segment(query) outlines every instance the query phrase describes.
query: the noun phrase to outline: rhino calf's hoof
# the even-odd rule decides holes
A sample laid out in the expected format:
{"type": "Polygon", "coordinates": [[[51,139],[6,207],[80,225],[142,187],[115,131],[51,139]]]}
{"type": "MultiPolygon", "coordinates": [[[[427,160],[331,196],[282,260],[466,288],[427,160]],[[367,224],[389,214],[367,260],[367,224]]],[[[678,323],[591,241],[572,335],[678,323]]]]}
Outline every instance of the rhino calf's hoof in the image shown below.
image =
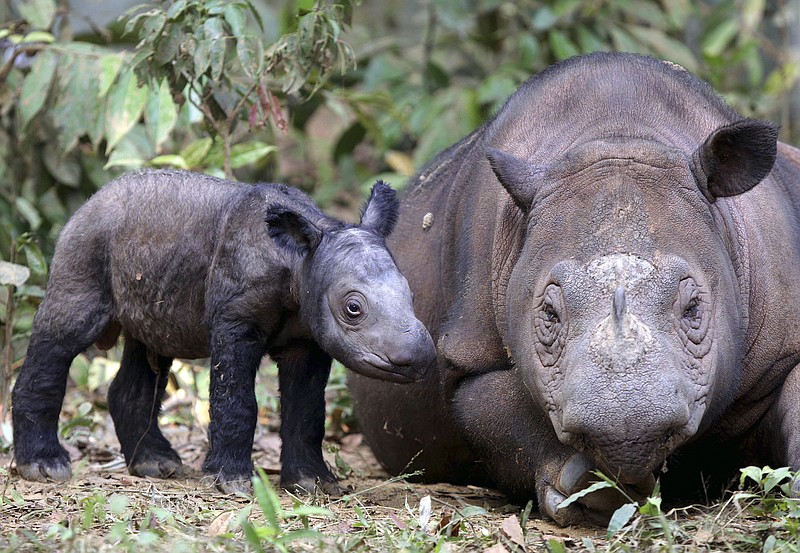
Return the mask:
{"type": "Polygon", "coordinates": [[[336,496],[342,495],[342,491],[336,479],[331,480],[326,478],[307,476],[303,476],[293,482],[281,481],[281,487],[293,494],[311,495],[322,494],[336,496]]]}
{"type": "Polygon", "coordinates": [[[148,458],[136,461],[131,464],[128,469],[131,475],[142,477],[151,477],[165,479],[178,476],[182,473],[182,463],[180,459],[172,456],[153,456],[148,458]]]}
{"type": "Polygon", "coordinates": [[[65,463],[59,460],[46,461],[42,460],[24,464],[17,464],[17,472],[25,479],[30,481],[45,482],[65,482],[71,478],[71,469],[69,463],[65,463]]]}
{"type": "Polygon", "coordinates": [[[253,490],[252,487],[252,483],[250,479],[245,477],[228,480],[218,480],[216,486],[218,490],[226,494],[232,495],[239,494],[252,495],[253,490]]]}

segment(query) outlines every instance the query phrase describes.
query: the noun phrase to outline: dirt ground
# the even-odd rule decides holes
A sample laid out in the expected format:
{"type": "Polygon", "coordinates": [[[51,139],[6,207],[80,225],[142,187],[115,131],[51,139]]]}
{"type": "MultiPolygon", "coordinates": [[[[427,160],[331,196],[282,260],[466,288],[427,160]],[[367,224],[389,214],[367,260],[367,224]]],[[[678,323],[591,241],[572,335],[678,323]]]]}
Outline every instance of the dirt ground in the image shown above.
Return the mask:
{"type": "MultiPolygon", "coordinates": [[[[182,478],[166,480],[132,477],[127,472],[108,416],[105,425],[78,436],[68,448],[72,458],[73,477],[69,482],[60,484],[43,484],[24,481],[15,473],[11,454],[0,455],[0,466],[6,469],[2,497],[15,500],[4,502],[0,519],[0,535],[7,536],[23,529],[42,536],[53,523],[62,523],[71,517],[81,517],[79,506],[98,491],[107,494],[124,494],[152,499],[181,510],[181,503],[213,513],[231,508],[231,502],[245,504],[248,499],[223,496],[199,470],[207,444],[203,430],[179,425],[168,426],[163,431],[181,455],[186,471],[182,478]]],[[[337,513],[322,531],[340,534],[348,532],[354,520],[353,499],[373,517],[386,517],[399,523],[417,510],[423,497],[430,496],[432,505],[432,521],[473,505],[487,509],[488,526],[500,528],[502,521],[513,514],[520,515],[522,508],[508,503],[502,494],[490,489],[472,486],[456,486],[444,483],[424,485],[392,480],[377,462],[358,434],[349,434],[327,449],[338,449],[338,466],[350,475],[340,482],[349,501],[338,510],[334,497],[321,504],[337,513]]],[[[268,474],[277,489],[280,467],[279,461],[280,439],[267,425],[259,425],[254,446],[254,463],[268,474]]],[[[541,536],[542,543],[553,538],[569,543],[585,536],[600,537],[599,529],[579,528],[560,528],[532,513],[526,529],[541,536]]],[[[208,525],[199,532],[213,533],[219,517],[193,520],[208,525]]],[[[325,454],[330,466],[337,466],[336,454],[327,450],[325,454]]],[[[280,499],[285,506],[291,505],[292,498],[283,492],[280,499]]]]}

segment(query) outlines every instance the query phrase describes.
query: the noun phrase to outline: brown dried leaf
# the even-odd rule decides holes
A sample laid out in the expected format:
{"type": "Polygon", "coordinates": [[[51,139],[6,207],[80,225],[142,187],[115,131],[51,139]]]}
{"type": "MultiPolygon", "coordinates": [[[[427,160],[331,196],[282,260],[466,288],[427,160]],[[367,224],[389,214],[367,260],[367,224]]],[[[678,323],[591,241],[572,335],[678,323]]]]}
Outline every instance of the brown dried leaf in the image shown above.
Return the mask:
{"type": "Polygon", "coordinates": [[[485,549],[483,553],[508,553],[508,551],[502,544],[498,543],[495,544],[489,548],[485,549]]]}
{"type": "Polygon", "coordinates": [[[518,519],[516,515],[511,515],[504,519],[501,524],[501,528],[503,532],[511,541],[524,548],[525,545],[523,533],[518,519]]]}
{"type": "Polygon", "coordinates": [[[227,532],[229,528],[229,524],[231,519],[235,513],[234,511],[227,511],[216,517],[210,524],[206,530],[205,535],[211,537],[217,536],[227,532]]]}
{"type": "Polygon", "coordinates": [[[395,513],[389,513],[389,517],[400,530],[404,530],[408,527],[407,526],[399,517],[397,517],[395,513]]]}

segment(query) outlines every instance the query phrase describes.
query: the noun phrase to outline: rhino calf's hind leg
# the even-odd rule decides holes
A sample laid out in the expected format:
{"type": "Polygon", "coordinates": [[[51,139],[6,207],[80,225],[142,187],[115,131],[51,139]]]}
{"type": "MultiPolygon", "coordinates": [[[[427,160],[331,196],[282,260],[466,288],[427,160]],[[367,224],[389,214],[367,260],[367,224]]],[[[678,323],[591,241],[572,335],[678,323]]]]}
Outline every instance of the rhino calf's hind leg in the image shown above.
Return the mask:
{"type": "Polygon", "coordinates": [[[331,367],[332,359],[313,342],[295,345],[274,356],[278,362],[281,410],[281,487],[291,491],[312,493],[318,490],[331,494],[338,494],[340,490],[336,478],[330,471],[322,456],[321,446],[324,437],[325,405],[324,393],[331,367]]]}
{"type": "Polygon", "coordinates": [[[72,360],[100,337],[110,321],[110,302],[106,296],[95,289],[78,298],[82,301],[61,300],[58,296],[58,286],[54,286],[37,313],[25,361],[18,375],[12,395],[12,411],[15,458],[18,472],[26,479],[36,481],[66,481],[71,475],[69,456],[58,440],[58,419],[66,389],[67,376],[72,360]]]}
{"type": "Polygon", "coordinates": [[[109,409],[129,472],[134,475],[167,478],[175,474],[181,466],[181,459],[158,428],[158,417],[167,382],[172,359],[160,356],[153,357],[156,366],[152,367],[148,358],[146,346],[126,334],[121,366],[109,389],[108,395],[109,409]]]}

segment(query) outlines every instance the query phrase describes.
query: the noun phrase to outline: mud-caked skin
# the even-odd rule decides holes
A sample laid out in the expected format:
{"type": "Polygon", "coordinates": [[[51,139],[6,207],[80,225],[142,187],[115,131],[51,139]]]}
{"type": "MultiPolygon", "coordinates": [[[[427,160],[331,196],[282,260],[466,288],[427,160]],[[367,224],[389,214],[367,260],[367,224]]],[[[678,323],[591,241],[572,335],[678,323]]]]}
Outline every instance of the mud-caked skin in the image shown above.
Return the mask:
{"type": "Polygon", "coordinates": [[[58,239],[46,295],[37,313],[26,359],[13,390],[14,449],[18,472],[26,479],[64,481],[71,476],[69,457],[57,438],[58,421],[71,359],[95,342],[107,349],[124,333],[122,365],[109,390],[109,409],[130,473],[140,476],[170,477],[181,469],[181,459],[158,428],[157,420],[172,358],[211,358],[209,448],[203,467],[225,492],[247,488],[253,469],[251,455],[257,416],[254,379],[263,355],[268,354],[278,363],[281,398],[282,486],[289,489],[336,491],[338,484],[322,458],[321,444],[324,433],[324,391],[333,358],[366,376],[404,384],[419,378],[436,357],[433,340],[413,312],[411,292],[384,243],[397,219],[398,203],[393,190],[379,181],[373,188],[358,225],[348,225],[321,212],[308,196],[293,188],[276,184],[247,185],[179,171],[142,171],[123,176],[104,187],[74,214],[58,239]]]}
{"type": "Polygon", "coordinates": [[[562,510],[556,507],[564,498],[585,487],[597,469],[619,479],[635,497],[650,493],[658,476],[665,495],[683,496],[720,490],[740,465],[753,464],[800,468],[800,246],[800,150],[777,141],[777,128],[771,123],[741,118],[704,83],[676,65],[628,54],[593,54],[556,65],[526,82],[492,120],[438,157],[410,183],[390,245],[415,295],[415,311],[430,330],[439,350],[438,369],[406,388],[350,376],[356,412],[375,455],[392,471],[424,469],[426,479],[492,483],[518,499],[538,498],[539,509],[562,524],[605,519],[624,499],[615,493],[591,494],[562,510]]]}

